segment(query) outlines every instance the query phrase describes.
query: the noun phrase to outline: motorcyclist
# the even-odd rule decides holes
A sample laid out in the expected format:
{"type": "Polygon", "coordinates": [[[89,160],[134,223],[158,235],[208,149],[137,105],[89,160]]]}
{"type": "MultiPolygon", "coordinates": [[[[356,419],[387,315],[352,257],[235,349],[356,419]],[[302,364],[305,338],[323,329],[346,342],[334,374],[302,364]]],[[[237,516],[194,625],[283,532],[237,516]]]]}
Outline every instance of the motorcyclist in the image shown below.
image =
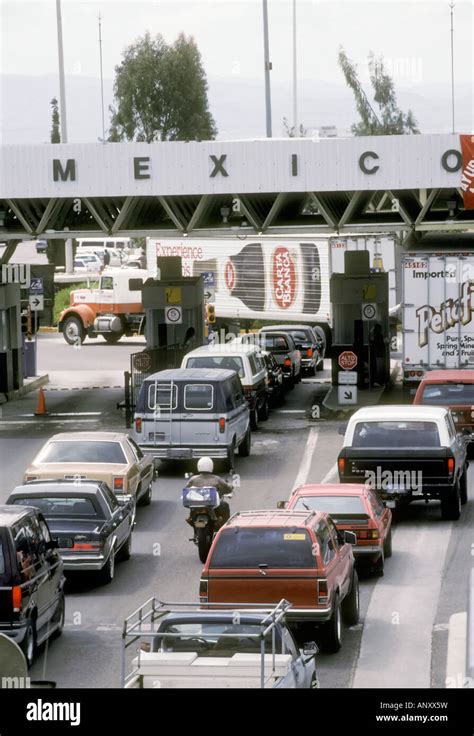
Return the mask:
{"type": "MultiPolygon", "coordinates": [[[[234,487],[218,476],[213,473],[214,467],[213,460],[209,457],[203,457],[199,459],[197,466],[198,474],[194,475],[189,479],[186,487],[215,487],[219,493],[220,501],[220,505],[215,509],[215,513],[222,525],[230,518],[230,508],[228,503],[222,498],[224,494],[232,493],[234,487]]],[[[192,523],[189,517],[188,523],[192,523]]]]}

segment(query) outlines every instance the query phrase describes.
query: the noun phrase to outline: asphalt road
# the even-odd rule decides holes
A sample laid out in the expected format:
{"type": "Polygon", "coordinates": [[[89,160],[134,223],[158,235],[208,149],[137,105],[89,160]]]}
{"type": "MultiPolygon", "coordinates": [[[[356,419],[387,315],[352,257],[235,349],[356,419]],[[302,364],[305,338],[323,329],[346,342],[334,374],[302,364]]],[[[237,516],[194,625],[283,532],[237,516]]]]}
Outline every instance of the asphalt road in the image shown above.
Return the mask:
{"type": "MultiPolygon", "coordinates": [[[[469,501],[459,523],[442,522],[437,504],[411,506],[397,522],[393,538],[394,556],[387,562],[385,576],[361,579],[361,624],[345,630],[343,647],[338,654],[318,656],[322,688],[444,686],[449,618],[454,613],[465,610],[465,590],[470,563],[474,501],[469,501]]],[[[115,580],[108,586],[102,586],[86,576],[71,578],[67,584],[66,625],[62,638],[43,648],[32,670],[32,677],[54,679],[60,687],[118,687],[120,682],[121,628],[124,617],[152,595],[166,601],[197,600],[201,564],[184,520],[186,513],[179,500],[186,470],[193,468],[184,464],[162,464],[150,508],[139,509],[131,560],[117,564],[115,580]]],[[[335,478],[335,462],[341,442],[336,421],[314,422],[309,419],[311,407],[327,388],[319,379],[305,382],[289,394],[284,405],[253,435],[252,456],[236,460],[236,469],[242,480],[231,502],[231,511],[275,507],[277,501],[286,498],[296,482],[318,482],[335,478]]],[[[0,503],[22,478],[23,470],[49,435],[61,431],[123,427],[123,417],[115,404],[123,398],[121,390],[81,390],[47,392],[48,410],[70,416],[41,419],[30,417],[37,400],[33,394],[3,407],[0,429],[0,503]],[[86,412],[100,412],[99,416],[89,417],[86,412]]],[[[127,362],[127,350],[135,351],[136,346],[103,346],[98,343],[88,351],[76,351],[75,369],[85,365],[83,357],[103,365],[104,355],[113,356],[113,366],[127,362]]],[[[45,340],[45,355],[56,353],[55,340],[45,340]]]]}

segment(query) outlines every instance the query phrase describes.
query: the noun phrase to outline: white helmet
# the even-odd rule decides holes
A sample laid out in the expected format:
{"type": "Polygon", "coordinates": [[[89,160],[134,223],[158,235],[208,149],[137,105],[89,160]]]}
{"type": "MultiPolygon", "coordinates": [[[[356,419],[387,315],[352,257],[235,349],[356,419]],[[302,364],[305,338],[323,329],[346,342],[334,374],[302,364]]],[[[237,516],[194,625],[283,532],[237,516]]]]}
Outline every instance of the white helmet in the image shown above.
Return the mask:
{"type": "Polygon", "coordinates": [[[214,466],[213,461],[210,457],[203,457],[198,461],[197,468],[198,472],[205,472],[212,473],[213,471],[214,466]]]}

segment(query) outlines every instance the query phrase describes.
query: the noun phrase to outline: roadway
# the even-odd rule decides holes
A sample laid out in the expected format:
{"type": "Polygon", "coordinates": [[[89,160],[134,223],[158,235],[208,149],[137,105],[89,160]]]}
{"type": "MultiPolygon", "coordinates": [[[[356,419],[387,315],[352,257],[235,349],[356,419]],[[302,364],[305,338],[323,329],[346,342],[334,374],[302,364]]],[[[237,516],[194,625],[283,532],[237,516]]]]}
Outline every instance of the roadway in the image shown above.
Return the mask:
{"type": "MultiPolygon", "coordinates": [[[[441,522],[438,504],[414,505],[397,519],[393,539],[393,557],[386,562],[385,576],[361,579],[361,624],[346,630],[341,651],[334,655],[318,655],[322,688],[373,687],[443,687],[445,682],[449,618],[453,614],[466,609],[465,593],[470,566],[474,501],[469,501],[459,522],[441,522]]],[[[197,600],[201,567],[195,547],[188,540],[190,533],[180,501],[185,471],[192,467],[181,464],[162,464],[150,508],[139,509],[131,560],[117,565],[115,580],[105,587],[84,576],[67,581],[66,624],[62,637],[43,649],[32,670],[33,678],[54,679],[60,687],[118,688],[120,675],[121,627],[124,617],[152,595],[168,601],[197,600]]],[[[330,378],[328,369],[316,379],[307,379],[287,396],[286,401],[254,435],[251,457],[236,460],[236,471],[242,478],[231,502],[231,511],[275,507],[278,500],[285,499],[296,483],[335,480],[335,462],[342,438],[338,433],[339,421],[314,422],[310,418],[310,409],[329,387],[320,381],[330,378]]],[[[0,435],[1,474],[0,479],[0,502],[4,501],[43,442],[56,431],[123,428],[123,416],[115,406],[123,397],[121,389],[95,389],[49,390],[47,393],[48,411],[69,416],[32,418],[37,396],[29,395],[3,407],[0,435]]],[[[77,371],[106,363],[119,372],[128,368],[129,353],[141,349],[132,341],[112,347],[99,340],[80,350],[61,345],[59,336],[41,336],[41,365],[48,371],[60,359],[77,371]]],[[[390,401],[398,399],[396,390],[390,401]]]]}

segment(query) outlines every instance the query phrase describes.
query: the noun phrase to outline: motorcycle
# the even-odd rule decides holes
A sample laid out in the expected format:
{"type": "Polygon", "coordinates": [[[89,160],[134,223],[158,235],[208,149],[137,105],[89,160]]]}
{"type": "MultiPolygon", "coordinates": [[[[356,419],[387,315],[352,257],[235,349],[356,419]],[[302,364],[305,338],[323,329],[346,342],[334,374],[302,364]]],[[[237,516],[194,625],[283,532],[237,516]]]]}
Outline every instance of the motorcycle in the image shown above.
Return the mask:
{"type": "MultiPolygon", "coordinates": [[[[197,487],[191,486],[183,489],[181,498],[184,507],[189,509],[190,516],[187,521],[194,528],[194,536],[188,540],[193,542],[198,548],[199,560],[205,564],[211,546],[214,534],[219,530],[222,525],[222,520],[216,516],[215,510],[220,506],[221,500],[218,490],[214,487],[210,486],[204,487],[197,487]]],[[[234,493],[227,493],[222,498],[231,499],[234,493]]],[[[186,474],[186,478],[190,478],[190,474],[186,474]]]]}

